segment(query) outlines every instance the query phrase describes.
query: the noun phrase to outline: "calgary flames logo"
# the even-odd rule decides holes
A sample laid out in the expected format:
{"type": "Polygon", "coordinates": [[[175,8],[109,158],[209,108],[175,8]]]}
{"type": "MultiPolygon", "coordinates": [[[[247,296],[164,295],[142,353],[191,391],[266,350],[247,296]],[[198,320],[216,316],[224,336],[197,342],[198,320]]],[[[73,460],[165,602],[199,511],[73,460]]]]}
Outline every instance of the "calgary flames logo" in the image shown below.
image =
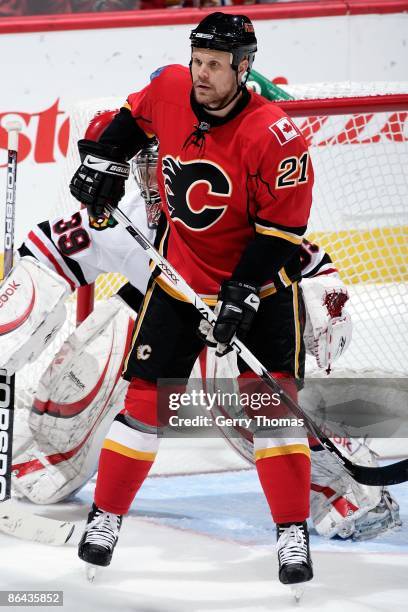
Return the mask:
{"type": "Polygon", "coordinates": [[[167,202],[170,214],[173,220],[178,220],[193,231],[201,231],[209,228],[219,220],[227,209],[227,205],[214,205],[199,201],[195,188],[198,184],[204,184],[208,187],[207,196],[230,197],[232,190],[231,181],[221,167],[209,161],[203,160],[197,160],[182,162],[177,158],[167,155],[162,159],[162,168],[167,202]]]}

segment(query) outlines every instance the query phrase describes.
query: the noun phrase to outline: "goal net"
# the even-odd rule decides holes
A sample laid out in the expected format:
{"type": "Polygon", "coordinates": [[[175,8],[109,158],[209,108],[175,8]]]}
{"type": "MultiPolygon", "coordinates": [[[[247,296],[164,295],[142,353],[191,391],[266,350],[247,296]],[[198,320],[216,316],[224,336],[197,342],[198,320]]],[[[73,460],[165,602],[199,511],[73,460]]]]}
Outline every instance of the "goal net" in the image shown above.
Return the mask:
{"type": "MultiPolygon", "coordinates": [[[[386,371],[390,375],[407,375],[408,369],[405,356],[408,352],[408,222],[407,214],[408,186],[408,83],[382,84],[347,84],[327,83],[285,87],[296,100],[279,103],[300,127],[308,142],[315,171],[315,184],[312,210],[307,237],[325,248],[332,258],[348,288],[351,297],[348,307],[353,319],[353,340],[348,350],[337,363],[338,367],[359,375],[369,372],[373,375],[386,371]]],[[[61,173],[58,207],[50,212],[50,216],[70,217],[79,204],[70,195],[68,188],[69,181],[79,163],[76,141],[83,137],[89,121],[97,111],[113,109],[120,107],[120,100],[110,98],[85,101],[71,111],[70,142],[67,158],[61,173]]],[[[70,315],[62,333],[51,348],[31,366],[18,375],[18,387],[24,389],[21,402],[26,404],[36,385],[39,376],[46,367],[58,345],[75,325],[75,309],[78,304],[85,311],[87,296],[80,295],[69,305],[70,315]]],[[[95,289],[95,300],[104,299],[115,293],[126,280],[118,274],[104,274],[98,278],[95,289]]],[[[127,183],[127,190],[137,188],[132,176],[127,183]]]]}

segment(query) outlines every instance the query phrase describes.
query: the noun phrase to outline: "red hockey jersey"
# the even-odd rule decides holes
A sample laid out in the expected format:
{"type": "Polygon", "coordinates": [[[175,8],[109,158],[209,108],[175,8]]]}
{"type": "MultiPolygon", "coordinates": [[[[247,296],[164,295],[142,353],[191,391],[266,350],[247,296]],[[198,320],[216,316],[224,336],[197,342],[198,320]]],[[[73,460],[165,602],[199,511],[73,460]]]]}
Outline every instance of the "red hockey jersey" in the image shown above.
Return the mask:
{"type": "MultiPolygon", "coordinates": [[[[216,298],[221,282],[229,278],[237,265],[245,248],[258,232],[300,245],[307,224],[312,196],[313,172],[306,143],[298,129],[278,106],[251,92],[249,101],[242,110],[223,124],[212,125],[199,143],[194,134],[198,121],[190,102],[191,80],[188,68],[173,64],[155,72],[150,84],[141,91],[130,95],[125,106],[129,108],[138,125],[149,135],[156,135],[160,143],[158,175],[166,222],[159,243],[161,251],[192,287],[204,297],[216,298]]],[[[284,287],[290,283],[285,271],[281,270],[284,287]]]]}

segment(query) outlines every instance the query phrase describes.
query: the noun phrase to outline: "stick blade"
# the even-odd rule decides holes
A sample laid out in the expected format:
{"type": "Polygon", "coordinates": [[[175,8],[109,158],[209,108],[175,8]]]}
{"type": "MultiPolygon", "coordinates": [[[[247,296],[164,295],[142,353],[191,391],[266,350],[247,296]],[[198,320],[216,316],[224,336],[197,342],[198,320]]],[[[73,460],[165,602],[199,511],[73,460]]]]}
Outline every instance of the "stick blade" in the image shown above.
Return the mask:
{"type": "Polygon", "coordinates": [[[65,544],[71,537],[74,531],[75,525],[70,522],[53,519],[36,515],[28,511],[12,500],[8,500],[0,504],[0,532],[11,535],[20,539],[56,546],[65,544]]]}
{"type": "Polygon", "coordinates": [[[365,484],[369,486],[389,486],[402,483],[408,481],[408,459],[406,459],[384,466],[376,467],[370,467],[354,464],[349,471],[349,472],[355,480],[361,484],[365,484]]]}

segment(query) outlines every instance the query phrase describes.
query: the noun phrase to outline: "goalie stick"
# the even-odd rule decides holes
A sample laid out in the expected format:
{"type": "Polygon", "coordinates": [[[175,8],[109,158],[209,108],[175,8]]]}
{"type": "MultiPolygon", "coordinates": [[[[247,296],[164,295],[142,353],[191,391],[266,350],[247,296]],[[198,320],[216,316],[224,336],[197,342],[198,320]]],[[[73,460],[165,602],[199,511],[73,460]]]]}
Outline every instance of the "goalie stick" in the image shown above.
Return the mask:
{"type": "Polygon", "coordinates": [[[0,504],[0,531],[6,534],[22,539],[52,545],[62,545],[68,541],[72,535],[75,527],[73,523],[36,515],[25,509],[23,504],[16,503],[12,500],[8,500],[0,504]]]}
{"type": "MultiPolygon", "coordinates": [[[[230,343],[231,346],[253,371],[264,381],[266,385],[279,395],[280,399],[292,412],[295,416],[303,420],[306,427],[311,435],[318,439],[322,446],[329,452],[334,455],[345,471],[359,483],[374,486],[386,486],[408,481],[408,459],[389,465],[378,467],[371,467],[355,464],[347,458],[343,456],[341,452],[321,430],[308,416],[300,406],[285,392],[262,364],[238,338],[234,337],[230,343]]],[[[194,306],[208,322],[214,325],[217,316],[213,312],[170,264],[145,237],[142,233],[119,208],[115,208],[108,204],[106,208],[116,221],[120,223],[148,254],[158,267],[177,288],[194,306]]]]}
{"type": "MultiPolygon", "coordinates": [[[[15,388],[15,375],[9,376],[6,370],[0,370],[0,428],[1,432],[0,455],[1,464],[0,471],[0,501],[5,501],[11,497],[11,471],[15,388]]],[[[11,270],[13,265],[14,230],[16,193],[18,134],[21,129],[20,123],[12,122],[6,126],[8,134],[8,159],[6,176],[7,176],[4,235],[3,270],[2,278],[3,280],[11,270]]],[[[13,289],[6,288],[4,297],[8,300],[8,292],[14,293],[13,289]]],[[[2,333],[7,333],[7,330],[2,330],[2,333]]]]}
{"type": "MultiPolygon", "coordinates": [[[[28,540],[57,545],[65,543],[71,536],[74,530],[74,525],[65,521],[61,521],[35,515],[24,509],[21,504],[11,500],[12,460],[12,447],[14,412],[15,384],[15,375],[9,376],[6,370],[0,370],[0,503],[0,530],[4,533],[28,540]]],[[[7,182],[5,214],[3,280],[11,270],[13,265],[14,230],[16,195],[17,161],[18,149],[18,134],[22,126],[17,122],[11,122],[5,126],[8,133],[8,149],[7,182]]],[[[4,295],[6,299],[14,289],[6,287],[4,295]]],[[[7,333],[7,329],[0,332],[7,333]]]]}

